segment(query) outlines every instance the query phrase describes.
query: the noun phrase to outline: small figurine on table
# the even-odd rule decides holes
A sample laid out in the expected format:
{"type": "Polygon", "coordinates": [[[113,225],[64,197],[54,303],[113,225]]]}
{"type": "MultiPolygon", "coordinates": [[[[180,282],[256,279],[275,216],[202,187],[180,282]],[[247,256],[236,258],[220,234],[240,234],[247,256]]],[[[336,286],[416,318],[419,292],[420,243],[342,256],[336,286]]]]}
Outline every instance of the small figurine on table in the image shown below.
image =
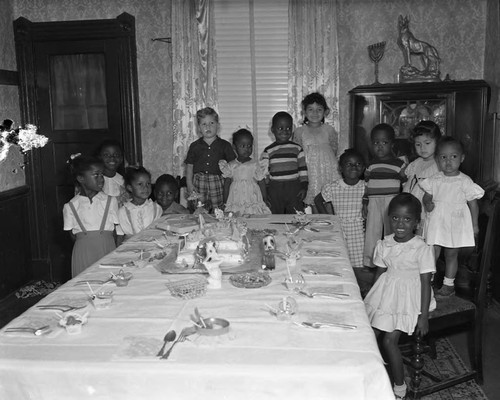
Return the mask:
{"type": "Polygon", "coordinates": [[[208,288],[215,289],[220,289],[221,285],[222,273],[220,269],[220,265],[223,261],[217,253],[215,246],[215,242],[211,241],[206,243],[206,256],[204,260],[203,259],[203,264],[207,270],[210,276],[207,280],[208,282],[208,288]]]}

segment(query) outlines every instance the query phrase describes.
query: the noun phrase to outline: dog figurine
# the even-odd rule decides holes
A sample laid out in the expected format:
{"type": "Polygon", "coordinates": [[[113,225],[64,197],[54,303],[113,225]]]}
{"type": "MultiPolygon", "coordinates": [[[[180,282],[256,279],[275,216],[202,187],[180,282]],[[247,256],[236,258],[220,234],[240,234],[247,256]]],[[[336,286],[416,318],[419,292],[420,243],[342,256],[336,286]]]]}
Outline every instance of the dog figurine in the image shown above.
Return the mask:
{"type": "Polygon", "coordinates": [[[400,14],[398,21],[398,31],[399,29],[398,46],[402,49],[404,58],[404,66],[400,68],[403,74],[413,75],[417,75],[420,77],[432,77],[439,78],[440,71],[439,69],[441,60],[435,47],[426,42],[416,39],[415,37],[409,28],[409,20],[408,16],[404,17],[400,14]],[[419,56],[423,66],[423,70],[419,70],[411,65],[411,55],[419,56]]]}

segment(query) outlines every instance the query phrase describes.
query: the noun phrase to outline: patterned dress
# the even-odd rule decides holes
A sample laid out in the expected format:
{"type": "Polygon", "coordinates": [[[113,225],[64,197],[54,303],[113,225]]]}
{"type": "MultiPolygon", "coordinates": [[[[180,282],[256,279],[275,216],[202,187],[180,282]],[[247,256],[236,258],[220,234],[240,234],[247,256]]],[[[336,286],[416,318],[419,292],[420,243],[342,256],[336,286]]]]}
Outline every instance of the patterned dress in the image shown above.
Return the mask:
{"type": "Polygon", "coordinates": [[[336,133],[333,127],[327,124],[322,124],[319,129],[314,129],[305,125],[297,129],[294,134],[294,141],[304,149],[308,171],[309,182],[308,191],[304,203],[309,204],[314,204],[314,199],[317,194],[320,193],[325,184],[330,183],[340,178],[338,170],[338,162],[335,154],[336,150],[336,133]]]}
{"type": "Polygon", "coordinates": [[[245,214],[271,214],[271,211],[263,201],[262,194],[257,182],[263,180],[267,173],[267,159],[260,162],[254,159],[244,163],[234,160],[229,163],[222,159],[219,164],[223,177],[232,179],[229,195],[226,204],[225,211],[238,212],[242,215],[245,214]]]}
{"type": "Polygon", "coordinates": [[[445,176],[443,172],[440,172],[421,182],[420,185],[423,190],[433,196],[434,209],[429,215],[429,220],[425,231],[426,242],[431,245],[436,245],[451,248],[471,247],[475,245],[472,218],[467,202],[472,200],[479,199],[484,195],[484,190],[479,186],[473,182],[471,178],[461,172],[456,176],[445,176]]]}
{"type": "Polygon", "coordinates": [[[356,185],[347,185],[344,181],[339,179],[324,186],[321,193],[323,198],[326,202],[332,202],[334,213],[340,217],[343,231],[346,239],[350,262],[353,268],[359,268],[363,267],[364,231],[362,213],[362,199],[365,189],[366,182],[360,180],[356,185]]]}

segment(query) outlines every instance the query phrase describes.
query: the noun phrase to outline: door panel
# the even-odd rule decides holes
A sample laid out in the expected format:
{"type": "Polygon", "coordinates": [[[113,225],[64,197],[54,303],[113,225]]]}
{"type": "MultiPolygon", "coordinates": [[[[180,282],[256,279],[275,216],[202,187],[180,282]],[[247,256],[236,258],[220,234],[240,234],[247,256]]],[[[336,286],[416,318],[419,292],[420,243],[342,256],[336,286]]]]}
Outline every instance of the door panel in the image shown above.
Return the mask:
{"type": "Polygon", "coordinates": [[[52,279],[64,281],[70,277],[72,244],[68,233],[63,230],[62,208],[73,197],[75,190],[67,161],[71,154],[80,153],[91,156],[99,143],[105,139],[113,139],[123,143],[126,158],[132,162],[141,162],[138,118],[137,79],[135,45],[135,21],[133,17],[125,13],[114,20],[76,21],[45,23],[33,23],[23,18],[16,20],[14,24],[18,63],[21,85],[21,105],[24,122],[38,124],[40,132],[49,138],[49,144],[32,154],[28,164],[27,179],[32,189],[32,210],[31,220],[34,231],[34,256],[45,261],[52,279]]]}

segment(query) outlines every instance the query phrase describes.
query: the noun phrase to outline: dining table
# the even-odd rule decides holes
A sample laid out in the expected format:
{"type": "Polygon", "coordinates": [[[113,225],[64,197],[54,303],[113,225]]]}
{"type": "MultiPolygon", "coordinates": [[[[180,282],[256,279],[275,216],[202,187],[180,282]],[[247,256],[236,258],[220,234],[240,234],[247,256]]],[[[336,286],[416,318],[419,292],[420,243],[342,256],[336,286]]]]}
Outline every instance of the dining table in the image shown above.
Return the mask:
{"type": "Polygon", "coordinates": [[[340,220],[336,215],[303,215],[300,222],[295,215],[246,216],[240,220],[254,237],[248,252],[262,256],[264,238],[272,236],[275,249],[270,251],[275,261],[273,270],[264,270],[261,261],[223,270],[219,285],[206,285],[207,274],[174,265],[182,236],[165,228],[171,219],[193,219],[192,215],[170,215],[164,217],[122,244],[115,250],[58,288],[0,330],[0,399],[122,399],[334,399],[377,400],[394,399],[392,387],[351,266],[340,220]],[[228,324],[210,326],[214,319],[228,324]],[[183,292],[172,290],[184,287],[189,289],[183,292]],[[159,356],[163,344],[165,357],[159,356]]]}

